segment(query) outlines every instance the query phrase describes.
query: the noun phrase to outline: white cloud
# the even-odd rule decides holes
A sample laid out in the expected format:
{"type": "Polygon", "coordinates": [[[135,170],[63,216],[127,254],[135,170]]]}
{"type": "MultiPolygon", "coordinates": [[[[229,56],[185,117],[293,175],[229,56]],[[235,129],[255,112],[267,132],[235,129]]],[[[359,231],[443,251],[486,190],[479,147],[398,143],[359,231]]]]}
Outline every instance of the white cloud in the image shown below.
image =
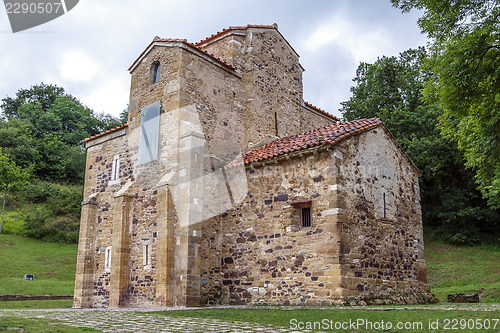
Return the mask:
{"type": "Polygon", "coordinates": [[[384,54],[384,52],[391,49],[391,41],[390,33],[383,27],[372,25],[368,27],[350,20],[348,15],[338,13],[317,24],[311,33],[303,37],[301,44],[303,49],[308,53],[322,52],[320,51],[329,45],[335,44],[342,48],[345,48],[353,57],[356,63],[363,61],[366,62],[376,60],[377,56],[384,54]]]}
{"type": "Polygon", "coordinates": [[[396,54],[410,47],[422,45],[422,40],[418,38],[418,29],[415,16],[408,14],[403,15],[387,1],[359,0],[335,0],[331,1],[311,0],[306,7],[300,0],[281,0],[277,1],[255,0],[246,4],[243,11],[239,2],[224,0],[205,1],[197,0],[150,0],[145,4],[130,0],[84,0],[66,15],[29,31],[13,34],[9,32],[8,19],[0,24],[0,51],[0,98],[14,95],[16,91],[41,82],[56,83],[96,112],[107,112],[117,116],[126,106],[129,99],[130,74],[126,70],[155,36],[178,38],[186,38],[193,43],[232,25],[261,24],[278,23],[282,34],[301,56],[301,62],[307,70],[304,77],[304,92],[308,101],[334,113],[340,102],[347,99],[356,68],[360,61],[373,62],[379,56],[396,54]]]}
{"type": "Polygon", "coordinates": [[[91,59],[83,53],[79,51],[70,51],[63,54],[62,57],[61,63],[59,67],[60,74],[64,80],[72,82],[88,81],[94,77],[98,72],[98,67],[96,63],[91,59]]]}
{"type": "Polygon", "coordinates": [[[82,97],[81,102],[86,105],[91,106],[92,109],[97,112],[105,112],[117,116],[126,108],[129,98],[129,82],[130,80],[127,73],[116,77],[103,80],[103,82],[93,85],[91,91],[88,95],[82,97]]]}

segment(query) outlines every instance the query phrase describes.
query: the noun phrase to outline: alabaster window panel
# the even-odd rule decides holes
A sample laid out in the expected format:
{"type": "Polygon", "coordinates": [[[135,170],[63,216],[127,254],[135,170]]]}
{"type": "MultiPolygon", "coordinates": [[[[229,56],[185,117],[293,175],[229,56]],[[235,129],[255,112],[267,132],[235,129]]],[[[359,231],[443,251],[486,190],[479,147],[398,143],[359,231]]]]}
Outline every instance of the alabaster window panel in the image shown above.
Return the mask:
{"type": "Polygon", "coordinates": [[[158,158],[159,142],[159,136],[160,114],[161,102],[157,101],[142,108],[141,113],[140,135],[138,164],[144,164],[155,160],[158,158]]]}

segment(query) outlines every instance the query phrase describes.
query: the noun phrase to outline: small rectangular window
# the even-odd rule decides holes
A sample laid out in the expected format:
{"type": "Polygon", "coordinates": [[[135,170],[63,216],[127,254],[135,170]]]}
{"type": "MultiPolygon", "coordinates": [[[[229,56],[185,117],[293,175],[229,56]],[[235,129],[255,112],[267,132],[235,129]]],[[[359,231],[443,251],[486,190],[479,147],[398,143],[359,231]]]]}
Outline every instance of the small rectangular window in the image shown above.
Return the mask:
{"type": "Polygon", "coordinates": [[[311,227],[311,211],[310,207],[305,207],[307,208],[301,208],[301,226],[305,228],[310,227],[311,227]]]}

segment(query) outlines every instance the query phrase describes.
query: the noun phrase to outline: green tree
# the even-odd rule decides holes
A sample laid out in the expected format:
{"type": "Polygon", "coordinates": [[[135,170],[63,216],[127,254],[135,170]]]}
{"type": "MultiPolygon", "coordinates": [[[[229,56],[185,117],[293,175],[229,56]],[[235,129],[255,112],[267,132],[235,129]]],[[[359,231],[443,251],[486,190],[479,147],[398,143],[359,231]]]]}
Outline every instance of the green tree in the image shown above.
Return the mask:
{"type": "Polygon", "coordinates": [[[2,230],[6,198],[7,193],[9,189],[19,189],[19,187],[23,185],[28,178],[28,174],[23,170],[19,167],[11,160],[0,150],[0,187],[3,191],[3,198],[2,211],[0,221],[0,234],[2,230]]]}
{"type": "Polygon", "coordinates": [[[36,147],[37,143],[34,134],[34,127],[32,123],[23,119],[12,119],[8,121],[4,120],[0,120],[0,147],[6,149],[5,153],[7,154],[9,158],[22,168],[33,168],[36,163],[40,158],[39,152],[36,147]]]}
{"type": "Polygon", "coordinates": [[[435,228],[448,240],[460,243],[471,243],[477,241],[480,232],[488,232],[496,229],[499,217],[496,211],[489,208],[475,187],[472,173],[465,169],[462,155],[454,143],[442,136],[438,127],[438,119],[442,114],[442,110],[436,106],[423,103],[422,96],[425,81],[434,74],[421,68],[428,54],[424,48],[402,52],[399,57],[381,57],[374,64],[360,63],[354,79],[355,85],[351,89],[353,96],[347,101],[342,103],[341,111],[345,120],[350,120],[362,118],[380,117],[421,172],[422,207],[424,224],[435,228]]]}
{"type": "Polygon", "coordinates": [[[6,120],[21,119],[28,121],[33,124],[35,137],[39,139],[48,134],[56,134],[61,141],[72,145],[76,144],[80,144],[83,139],[120,125],[120,120],[104,113],[97,114],[80,103],[77,99],[70,95],[64,93],[64,89],[53,85],[48,85],[42,84],[33,86],[29,89],[22,89],[17,92],[15,98],[7,97],[2,99],[1,107],[6,120]]]}
{"type": "Polygon", "coordinates": [[[118,117],[122,125],[123,124],[124,124],[128,122],[128,105],[127,108],[124,109],[119,115],[119,117],[118,117]]]}
{"type": "Polygon", "coordinates": [[[86,138],[106,130],[120,125],[120,120],[109,115],[101,113],[97,114],[83,105],[74,97],[65,93],[63,88],[42,84],[26,89],[19,90],[14,98],[10,97],[3,98],[1,106],[5,120],[0,121],[0,147],[8,147],[10,156],[17,164],[24,167],[32,166],[34,174],[41,179],[79,183],[83,183],[85,159],[85,152],[83,148],[83,140],[86,138]]]}
{"type": "Polygon", "coordinates": [[[464,153],[467,166],[475,170],[476,174],[475,178],[479,188],[492,207],[500,208],[500,1],[489,0],[391,0],[392,4],[406,12],[415,9],[424,10],[423,16],[418,21],[421,30],[433,39],[429,64],[434,74],[426,82],[425,95],[431,101],[438,104],[443,110],[440,123],[443,133],[457,142],[458,146],[464,153]]]}
{"type": "Polygon", "coordinates": [[[8,118],[23,118],[19,113],[19,108],[24,104],[34,102],[39,102],[43,110],[48,110],[58,96],[64,96],[64,89],[53,85],[46,85],[42,83],[40,85],[36,85],[28,89],[20,89],[16,94],[16,98],[7,97],[3,99],[1,107],[5,116],[8,118]]]}

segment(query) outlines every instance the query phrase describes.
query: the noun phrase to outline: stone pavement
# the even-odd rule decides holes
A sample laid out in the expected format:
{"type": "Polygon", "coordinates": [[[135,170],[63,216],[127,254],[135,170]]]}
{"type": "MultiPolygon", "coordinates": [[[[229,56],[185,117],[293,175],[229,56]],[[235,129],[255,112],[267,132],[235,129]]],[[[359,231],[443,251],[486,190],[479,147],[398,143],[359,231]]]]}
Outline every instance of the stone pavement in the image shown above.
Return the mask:
{"type": "MultiPolygon", "coordinates": [[[[214,319],[186,318],[171,318],[167,316],[152,313],[148,313],[143,309],[139,310],[135,309],[105,310],[81,310],[64,309],[66,310],[4,310],[0,311],[0,318],[3,316],[19,316],[25,318],[47,319],[62,324],[70,326],[93,328],[105,332],[128,332],[132,333],[139,332],[179,332],[188,333],[203,332],[226,333],[258,333],[256,332],[269,333],[293,332],[295,331],[282,327],[272,326],[241,322],[226,322],[214,319]]],[[[155,311],[159,309],[149,309],[155,311]]]]}
{"type": "MultiPolygon", "coordinates": [[[[132,309],[62,309],[40,310],[0,310],[0,321],[2,316],[16,316],[27,318],[45,319],[69,326],[94,328],[103,332],[171,332],[194,333],[200,332],[227,333],[290,333],[311,332],[308,330],[296,331],[286,327],[240,322],[233,323],[215,319],[187,318],[174,318],[151,312],[164,311],[171,311],[183,309],[202,309],[198,308],[136,308],[132,309]]],[[[438,303],[440,304],[417,305],[400,305],[368,307],[336,307],[345,310],[385,311],[391,309],[401,310],[454,311],[500,312],[500,304],[490,303],[453,303],[438,303]]],[[[259,309],[267,309],[296,310],[302,307],[286,307],[260,306],[259,309]]],[[[233,308],[250,309],[255,307],[249,306],[217,306],[216,308],[233,308]]],[[[335,307],[307,307],[308,310],[315,309],[321,310],[326,309],[334,309],[335,307]]]]}

